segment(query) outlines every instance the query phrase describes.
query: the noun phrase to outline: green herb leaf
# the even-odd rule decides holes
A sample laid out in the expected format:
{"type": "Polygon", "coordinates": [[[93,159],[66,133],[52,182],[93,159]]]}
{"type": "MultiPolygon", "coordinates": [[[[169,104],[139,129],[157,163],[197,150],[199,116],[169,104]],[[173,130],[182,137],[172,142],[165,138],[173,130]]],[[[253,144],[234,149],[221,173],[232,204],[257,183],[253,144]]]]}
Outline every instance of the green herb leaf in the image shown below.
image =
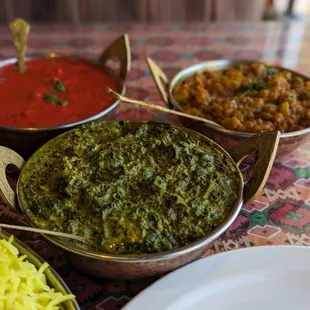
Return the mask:
{"type": "Polygon", "coordinates": [[[44,93],[43,98],[46,102],[48,102],[62,106],[66,106],[68,103],[67,101],[62,99],[58,99],[57,95],[50,93],[44,93]]]}
{"type": "Polygon", "coordinates": [[[255,82],[242,85],[239,89],[239,92],[249,91],[256,90],[254,91],[259,91],[267,88],[267,84],[263,81],[257,81],[255,82]]]}
{"type": "Polygon", "coordinates": [[[277,73],[277,70],[274,68],[270,67],[269,66],[266,70],[267,75],[273,75],[277,73]]]}
{"type": "Polygon", "coordinates": [[[302,92],[299,97],[300,97],[301,100],[309,100],[310,98],[310,91],[304,91],[306,92],[302,92]]]}
{"type": "Polygon", "coordinates": [[[53,90],[58,92],[65,93],[66,91],[66,89],[64,85],[61,81],[57,80],[59,81],[56,81],[56,82],[52,88],[53,90]]]}
{"type": "Polygon", "coordinates": [[[56,104],[56,103],[58,99],[57,95],[50,93],[44,93],[43,98],[46,102],[50,102],[56,104]]]}
{"type": "Polygon", "coordinates": [[[251,91],[247,90],[240,95],[233,98],[235,100],[236,100],[237,103],[251,91]]]}
{"type": "Polygon", "coordinates": [[[66,106],[68,103],[66,100],[61,99],[57,100],[57,103],[55,103],[61,106],[66,106]]]}

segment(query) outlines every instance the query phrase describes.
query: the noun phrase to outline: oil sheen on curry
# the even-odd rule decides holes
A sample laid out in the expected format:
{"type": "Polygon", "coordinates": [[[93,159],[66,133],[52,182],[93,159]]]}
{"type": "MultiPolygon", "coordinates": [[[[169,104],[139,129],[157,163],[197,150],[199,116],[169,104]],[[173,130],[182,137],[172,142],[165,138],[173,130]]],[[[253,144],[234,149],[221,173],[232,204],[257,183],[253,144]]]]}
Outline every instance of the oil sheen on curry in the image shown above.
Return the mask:
{"type": "Polygon", "coordinates": [[[104,93],[103,88],[107,86],[119,91],[120,82],[117,77],[107,72],[104,68],[90,62],[65,58],[43,58],[31,60],[26,62],[26,72],[23,74],[19,73],[17,64],[10,64],[0,68],[0,91],[1,95],[0,126],[16,127],[21,128],[35,128],[50,127],[77,122],[90,117],[103,111],[114,103],[114,99],[104,93]]]}
{"type": "Polygon", "coordinates": [[[25,209],[34,225],[38,227],[70,233],[85,237],[93,241],[94,247],[103,252],[113,254],[137,254],[162,252],[177,248],[207,236],[226,219],[237,200],[241,182],[240,172],[231,158],[225,153],[214,147],[213,143],[192,132],[187,132],[175,126],[156,123],[122,121],[120,122],[94,122],[76,129],[54,139],[41,148],[26,164],[20,178],[18,191],[25,209]]]}

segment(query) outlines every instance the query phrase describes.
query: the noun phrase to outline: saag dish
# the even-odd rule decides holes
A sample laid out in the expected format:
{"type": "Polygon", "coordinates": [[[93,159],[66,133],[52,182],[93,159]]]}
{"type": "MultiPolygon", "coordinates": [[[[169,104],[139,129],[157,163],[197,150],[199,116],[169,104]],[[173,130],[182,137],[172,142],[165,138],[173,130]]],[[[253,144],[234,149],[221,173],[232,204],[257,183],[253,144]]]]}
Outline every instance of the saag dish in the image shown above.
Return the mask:
{"type": "Polygon", "coordinates": [[[122,121],[120,122],[96,122],[81,127],[56,138],[39,150],[26,164],[21,175],[19,193],[26,211],[34,225],[43,228],[76,234],[90,239],[98,250],[112,254],[134,254],[162,252],[182,246],[206,236],[224,221],[236,202],[241,180],[238,169],[229,156],[222,153],[198,135],[186,132],[173,125],[154,123],[122,121]]]}

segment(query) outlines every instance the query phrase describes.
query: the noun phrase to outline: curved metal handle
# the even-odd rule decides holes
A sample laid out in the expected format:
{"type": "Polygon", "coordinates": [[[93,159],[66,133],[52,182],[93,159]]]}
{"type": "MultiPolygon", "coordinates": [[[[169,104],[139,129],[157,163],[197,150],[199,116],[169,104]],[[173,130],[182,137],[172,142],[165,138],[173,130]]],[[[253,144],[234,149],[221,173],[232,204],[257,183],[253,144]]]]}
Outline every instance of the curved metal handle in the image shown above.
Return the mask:
{"type": "Polygon", "coordinates": [[[7,205],[14,210],[18,210],[18,205],[15,192],[13,191],[8,182],[6,175],[6,167],[10,164],[14,165],[15,166],[19,169],[21,169],[25,162],[23,158],[18,154],[12,150],[6,147],[2,146],[0,146],[0,195],[7,205]]]}
{"type": "Polygon", "coordinates": [[[168,79],[166,75],[158,65],[149,57],[146,58],[150,70],[155,81],[157,88],[160,93],[162,98],[166,104],[169,108],[173,108],[173,107],[170,103],[167,89],[168,89],[169,80],[168,79]]]}
{"type": "Polygon", "coordinates": [[[124,35],[115,40],[100,56],[99,59],[99,63],[103,65],[105,65],[108,60],[109,59],[114,56],[115,56],[119,59],[120,63],[120,76],[123,80],[124,82],[127,78],[127,75],[130,70],[131,66],[131,55],[130,48],[129,39],[127,34],[124,34],[124,35]]]}
{"type": "Polygon", "coordinates": [[[262,190],[265,185],[275,159],[280,137],[280,131],[276,131],[274,132],[268,132],[253,136],[247,139],[243,142],[235,149],[230,153],[232,157],[239,166],[242,161],[249,155],[253,155],[255,159],[254,168],[253,174],[248,182],[244,187],[244,192],[243,194],[244,202],[248,202],[254,199],[257,194],[262,190]]]}

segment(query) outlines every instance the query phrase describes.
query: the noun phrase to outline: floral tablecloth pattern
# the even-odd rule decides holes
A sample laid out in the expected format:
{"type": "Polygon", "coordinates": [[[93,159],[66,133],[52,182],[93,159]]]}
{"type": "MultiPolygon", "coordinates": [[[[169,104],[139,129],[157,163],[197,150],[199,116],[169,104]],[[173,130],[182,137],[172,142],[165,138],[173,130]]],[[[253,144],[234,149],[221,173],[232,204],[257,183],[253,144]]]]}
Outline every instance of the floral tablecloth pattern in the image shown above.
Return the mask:
{"type": "MultiPolygon", "coordinates": [[[[29,54],[52,52],[67,54],[73,53],[88,58],[95,59],[105,47],[117,37],[125,32],[129,34],[132,52],[132,67],[129,77],[127,95],[136,98],[148,100],[157,104],[163,105],[145,61],[145,57],[150,56],[161,66],[170,78],[181,68],[205,60],[225,58],[233,59],[244,58],[262,60],[283,65],[310,76],[310,25],[305,20],[288,23],[273,22],[261,23],[226,23],[179,25],[99,25],[81,26],[75,29],[68,26],[57,26],[33,25],[29,40],[29,54]]],[[[242,247],[276,244],[310,246],[310,141],[302,147],[274,164],[271,174],[263,191],[254,202],[245,205],[234,223],[215,243],[204,255],[209,255],[242,247]]],[[[56,269],[74,293],[82,309],[112,310],[119,309],[154,280],[116,281],[91,277],[71,267],[64,252],[46,242],[40,235],[22,232],[10,231],[36,251],[56,269]]],[[[174,118],[168,119],[166,115],[127,104],[121,104],[117,112],[117,119],[137,119],[171,121],[178,121],[174,118]]],[[[14,49],[8,29],[0,26],[0,60],[14,56],[14,49]]],[[[24,218],[9,209],[0,201],[1,222],[25,224],[24,218]]],[[[244,166],[245,174],[248,167],[244,166]]]]}

